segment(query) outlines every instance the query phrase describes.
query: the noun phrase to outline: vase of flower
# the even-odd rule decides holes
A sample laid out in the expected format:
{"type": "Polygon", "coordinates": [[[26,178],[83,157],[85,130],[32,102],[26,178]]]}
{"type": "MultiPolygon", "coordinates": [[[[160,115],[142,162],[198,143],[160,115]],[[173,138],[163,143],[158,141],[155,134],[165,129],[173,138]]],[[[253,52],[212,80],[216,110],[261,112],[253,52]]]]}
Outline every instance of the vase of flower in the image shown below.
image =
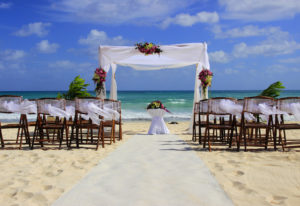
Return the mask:
{"type": "Polygon", "coordinates": [[[106,74],[105,70],[101,68],[97,68],[94,73],[93,80],[96,85],[95,92],[96,92],[96,96],[102,99],[105,99],[106,97],[106,90],[105,86],[106,74]]]}
{"type": "Polygon", "coordinates": [[[95,91],[96,92],[96,96],[102,99],[106,99],[106,92],[105,83],[103,82],[98,84],[97,85],[95,91]]]}

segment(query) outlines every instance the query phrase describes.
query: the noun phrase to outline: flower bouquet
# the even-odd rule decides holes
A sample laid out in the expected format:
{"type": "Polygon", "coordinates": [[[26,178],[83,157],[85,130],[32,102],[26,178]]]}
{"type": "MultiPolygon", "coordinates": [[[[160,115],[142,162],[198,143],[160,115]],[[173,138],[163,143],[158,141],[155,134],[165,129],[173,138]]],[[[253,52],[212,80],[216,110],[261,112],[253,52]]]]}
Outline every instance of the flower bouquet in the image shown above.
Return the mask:
{"type": "Polygon", "coordinates": [[[152,54],[155,53],[159,54],[163,51],[161,50],[159,45],[156,45],[152,43],[144,42],[146,43],[139,43],[135,44],[136,48],[134,49],[138,49],[140,52],[145,54],[146,55],[152,54]]]}
{"type": "Polygon", "coordinates": [[[149,109],[162,109],[166,111],[167,112],[172,113],[170,111],[166,109],[166,108],[162,103],[161,101],[157,100],[158,101],[154,101],[150,103],[147,107],[147,111],[149,109]]]}
{"type": "Polygon", "coordinates": [[[201,84],[203,88],[204,95],[205,95],[206,89],[208,86],[212,86],[211,85],[213,74],[210,70],[206,69],[202,68],[204,69],[200,72],[199,77],[200,82],[201,80],[201,84]]]}
{"type": "MultiPolygon", "coordinates": [[[[94,73],[93,79],[92,79],[96,85],[96,86],[95,90],[97,94],[97,96],[101,96],[104,91],[105,94],[104,88],[104,84],[106,79],[106,71],[102,68],[96,68],[95,72],[94,73]]],[[[105,95],[104,93],[104,98],[105,96],[105,95]]]]}

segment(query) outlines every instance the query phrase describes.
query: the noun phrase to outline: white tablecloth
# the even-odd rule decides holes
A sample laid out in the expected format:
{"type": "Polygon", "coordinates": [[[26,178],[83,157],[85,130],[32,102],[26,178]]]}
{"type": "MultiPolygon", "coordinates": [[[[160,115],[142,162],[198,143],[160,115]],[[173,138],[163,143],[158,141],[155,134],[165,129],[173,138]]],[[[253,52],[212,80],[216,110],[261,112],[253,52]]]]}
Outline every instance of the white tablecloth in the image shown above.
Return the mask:
{"type": "Polygon", "coordinates": [[[148,134],[154,135],[152,134],[169,134],[169,131],[164,121],[163,117],[166,112],[165,110],[161,109],[147,109],[148,113],[152,116],[152,122],[148,132],[148,134]]]}

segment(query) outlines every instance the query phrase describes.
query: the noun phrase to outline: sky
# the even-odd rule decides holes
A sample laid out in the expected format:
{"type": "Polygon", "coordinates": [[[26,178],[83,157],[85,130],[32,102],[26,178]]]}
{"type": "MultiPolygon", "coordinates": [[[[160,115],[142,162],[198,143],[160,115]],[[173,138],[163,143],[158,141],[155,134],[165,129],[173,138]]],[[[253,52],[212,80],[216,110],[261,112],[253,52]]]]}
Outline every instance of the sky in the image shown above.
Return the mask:
{"type": "MultiPolygon", "coordinates": [[[[211,68],[214,75],[211,90],[259,90],[264,89],[273,82],[281,81],[287,89],[300,89],[300,0],[294,0],[148,0],[20,0],[0,0],[0,91],[45,91],[67,90],[71,81],[78,75],[85,79],[90,85],[88,89],[93,90],[95,86],[92,81],[93,73],[98,65],[97,53],[99,45],[120,45],[133,46],[138,42],[152,42],[159,45],[200,42],[207,42],[211,68]]],[[[138,71],[125,67],[118,67],[116,75],[118,90],[194,90],[195,66],[190,66],[185,68],[160,70],[156,71],[138,71]]],[[[110,89],[110,72],[105,86],[110,89]]]]}

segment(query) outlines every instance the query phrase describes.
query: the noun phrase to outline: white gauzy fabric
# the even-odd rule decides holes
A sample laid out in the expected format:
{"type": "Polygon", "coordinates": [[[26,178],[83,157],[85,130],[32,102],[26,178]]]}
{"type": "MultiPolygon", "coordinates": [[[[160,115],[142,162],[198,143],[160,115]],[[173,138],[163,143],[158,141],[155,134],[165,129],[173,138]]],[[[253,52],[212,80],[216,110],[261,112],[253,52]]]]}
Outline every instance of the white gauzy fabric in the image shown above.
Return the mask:
{"type": "MultiPolygon", "coordinates": [[[[99,46],[99,64],[107,73],[112,66],[113,79],[111,82],[111,98],[117,100],[117,86],[114,75],[117,63],[119,65],[128,66],[138,70],[155,70],[169,68],[177,68],[192,65],[197,65],[197,68],[195,78],[194,102],[197,102],[201,99],[207,99],[207,91],[205,96],[203,92],[199,93],[200,81],[197,77],[203,68],[210,69],[209,59],[207,51],[207,43],[189,43],[185,44],[163,45],[160,46],[163,52],[159,55],[156,54],[152,55],[146,55],[140,52],[133,46],[99,46]]],[[[193,120],[192,118],[189,131],[192,132],[192,124],[193,120]]]]}
{"type": "Polygon", "coordinates": [[[294,117],[296,121],[300,121],[300,103],[291,103],[289,104],[284,104],[282,107],[286,113],[290,114],[294,117]]]}
{"type": "Polygon", "coordinates": [[[66,114],[67,112],[68,116],[73,117],[75,116],[75,107],[73,106],[66,106],[66,114]]]}
{"type": "Polygon", "coordinates": [[[110,119],[118,120],[120,116],[119,112],[117,111],[116,110],[114,106],[114,102],[111,102],[104,104],[104,110],[110,114],[110,116],[111,114],[110,119]]]}
{"type": "Polygon", "coordinates": [[[240,116],[243,110],[243,106],[239,105],[232,101],[227,99],[227,100],[225,99],[220,101],[220,110],[225,113],[234,114],[232,115],[240,116]]]}
{"type": "Polygon", "coordinates": [[[165,110],[161,109],[147,109],[148,113],[152,116],[152,120],[151,125],[148,131],[148,134],[152,135],[159,134],[169,134],[169,131],[164,121],[163,117],[166,112],[165,110]]]}
{"type": "Polygon", "coordinates": [[[115,77],[116,69],[117,69],[117,65],[115,64],[111,64],[112,70],[111,82],[110,95],[110,99],[117,100],[117,85],[115,77]]]}
{"type": "Polygon", "coordinates": [[[99,119],[99,115],[100,116],[104,117],[104,119],[110,119],[114,118],[111,116],[113,116],[110,112],[99,107],[95,104],[91,102],[85,102],[87,103],[83,103],[80,108],[81,111],[87,113],[87,115],[82,115],[82,118],[87,119],[85,120],[91,119],[93,123],[99,125],[101,121],[101,119],[99,119]]]}
{"type": "Polygon", "coordinates": [[[99,46],[99,63],[101,67],[105,69],[109,69],[110,65],[115,64],[126,66],[129,66],[135,69],[142,70],[150,70],[168,68],[176,68],[190,65],[199,64],[204,67],[209,69],[209,62],[204,61],[208,61],[207,48],[206,43],[190,43],[186,44],[162,45],[161,48],[163,52],[159,55],[146,55],[136,50],[134,46],[130,47],[126,46],[99,46]]]}
{"type": "Polygon", "coordinates": [[[9,112],[24,114],[32,113],[36,113],[37,111],[37,105],[33,102],[29,101],[25,99],[19,104],[15,103],[17,102],[9,101],[10,102],[5,101],[2,106],[4,108],[9,112]]]}
{"type": "Polygon", "coordinates": [[[42,110],[46,112],[52,116],[56,116],[62,118],[69,118],[72,116],[69,113],[64,110],[61,109],[51,105],[52,104],[45,104],[42,109],[42,110]]]}

